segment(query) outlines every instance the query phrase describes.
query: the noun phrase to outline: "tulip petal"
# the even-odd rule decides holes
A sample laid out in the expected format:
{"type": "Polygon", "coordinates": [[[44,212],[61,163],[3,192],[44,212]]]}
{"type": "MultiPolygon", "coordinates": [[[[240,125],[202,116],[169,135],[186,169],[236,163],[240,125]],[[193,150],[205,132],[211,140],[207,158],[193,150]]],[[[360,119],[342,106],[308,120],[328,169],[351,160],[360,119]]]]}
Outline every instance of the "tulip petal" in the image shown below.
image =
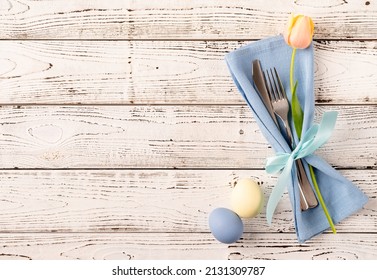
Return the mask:
{"type": "Polygon", "coordinates": [[[292,30],[292,29],[300,15],[294,15],[292,12],[287,23],[286,29],[283,35],[284,35],[285,42],[289,45],[291,45],[290,42],[290,34],[292,30]]]}
{"type": "Polygon", "coordinates": [[[288,31],[289,34],[292,29],[297,19],[297,16],[296,16],[292,13],[289,18],[286,30],[288,31]]]}
{"type": "Polygon", "coordinates": [[[314,32],[314,25],[313,20],[309,17],[308,16],[309,20],[311,29],[311,35],[313,38],[314,32]]]}
{"type": "Polygon", "coordinates": [[[307,48],[310,44],[312,40],[313,31],[314,25],[310,23],[312,22],[310,18],[305,16],[300,16],[296,21],[288,37],[288,41],[290,46],[300,49],[307,48]]]}

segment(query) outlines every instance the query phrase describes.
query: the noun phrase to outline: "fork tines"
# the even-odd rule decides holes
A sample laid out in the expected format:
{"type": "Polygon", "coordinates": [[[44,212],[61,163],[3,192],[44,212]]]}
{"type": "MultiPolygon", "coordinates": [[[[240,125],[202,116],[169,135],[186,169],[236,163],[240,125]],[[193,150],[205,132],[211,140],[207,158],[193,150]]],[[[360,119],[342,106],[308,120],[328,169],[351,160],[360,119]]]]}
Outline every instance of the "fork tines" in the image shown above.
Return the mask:
{"type": "Polygon", "coordinates": [[[279,76],[275,67],[273,69],[269,69],[264,72],[266,82],[267,86],[267,90],[271,101],[274,102],[278,100],[285,99],[287,99],[285,91],[279,76]],[[267,73],[267,78],[266,76],[267,73]]]}

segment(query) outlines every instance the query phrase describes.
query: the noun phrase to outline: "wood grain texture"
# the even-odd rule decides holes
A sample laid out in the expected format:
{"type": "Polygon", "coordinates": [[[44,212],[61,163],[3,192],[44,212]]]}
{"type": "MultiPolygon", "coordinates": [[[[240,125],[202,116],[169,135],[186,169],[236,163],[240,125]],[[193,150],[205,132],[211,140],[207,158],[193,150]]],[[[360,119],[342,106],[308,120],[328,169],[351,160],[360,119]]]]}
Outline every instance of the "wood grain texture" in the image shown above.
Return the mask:
{"type": "MultiPolygon", "coordinates": [[[[100,171],[0,171],[0,179],[2,186],[0,190],[0,232],[115,232],[183,232],[192,233],[209,232],[208,223],[209,212],[218,207],[230,207],[230,196],[234,182],[240,178],[251,177],[259,183],[265,195],[266,201],[276,180],[274,176],[268,176],[264,170],[153,170],[128,171],[124,170],[110,171],[98,170],[100,171]]],[[[362,210],[341,222],[336,226],[339,233],[351,232],[377,233],[377,191],[375,187],[377,180],[377,170],[340,170],[342,174],[357,185],[369,198],[369,202],[362,210]]],[[[274,216],[273,224],[269,227],[266,221],[264,207],[260,215],[252,219],[244,219],[245,232],[261,233],[286,232],[295,233],[290,203],[287,194],[279,204],[274,216]]]]}
{"type": "Polygon", "coordinates": [[[377,169],[377,96],[375,92],[377,67],[377,6],[374,1],[340,0],[253,1],[209,0],[178,1],[172,0],[148,1],[118,0],[0,0],[0,203],[0,259],[305,259],[377,259],[377,197],[376,193],[377,169]],[[290,204],[286,195],[278,206],[273,225],[267,227],[264,211],[256,218],[245,221],[245,233],[237,243],[231,245],[219,244],[209,232],[207,223],[208,213],[216,207],[228,207],[232,181],[242,177],[251,177],[258,180],[267,198],[277,177],[267,175],[263,169],[265,158],[273,153],[232,81],[224,60],[225,54],[251,41],[278,34],[284,30],[287,17],[293,11],[311,15],[316,23],[315,38],[315,88],[318,116],[326,110],[338,110],[340,114],[332,139],[317,153],[368,194],[369,202],[362,210],[341,222],[337,227],[339,235],[324,233],[301,245],[297,241],[294,231],[290,204]]]}
{"type": "MultiPolygon", "coordinates": [[[[248,43],[244,41],[112,41],[0,41],[0,85],[2,89],[0,103],[7,104],[145,104],[239,104],[245,103],[232,81],[224,59],[225,54],[248,43]]],[[[377,93],[372,90],[377,84],[375,77],[377,70],[377,45],[376,41],[368,42],[321,41],[314,43],[315,51],[315,93],[317,103],[338,104],[377,104],[377,93]]]]}
{"type": "MultiPolygon", "coordinates": [[[[272,152],[254,120],[248,107],[241,106],[77,106],[3,106],[0,110],[0,168],[209,168],[264,168],[266,157],[271,156],[272,152]]],[[[345,168],[376,168],[377,148],[375,144],[377,139],[376,106],[317,106],[317,115],[321,115],[323,111],[338,110],[339,115],[335,130],[330,141],[317,152],[333,166],[345,168]]]]}
{"type": "Polygon", "coordinates": [[[16,234],[0,234],[0,259],[42,259],[46,260],[65,259],[106,260],[114,259],[119,260],[131,260],[178,259],[182,260],[189,259],[203,260],[208,259],[216,260],[221,259],[235,260],[240,259],[264,259],[268,260],[285,259],[312,259],[316,260],[331,259],[335,260],[344,259],[377,259],[376,247],[377,241],[375,234],[323,234],[302,245],[298,244],[295,234],[245,234],[240,241],[231,245],[220,244],[208,233],[137,233],[87,234],[83,233],[61,234],[16,234]]]}
{"type": "Polygon", "coordinates": [[[288,1],[280,0],[270,1],[268,5],[262,0],[251,1],[209,0],[180,1],[168,0],[157,1],[105,0],[77,0],[68,2],[64,0],[44,1],[20,0],[2,0],[0,4],[1,23],[0,28],[0,38],[15,39],[54,39],[58,38],[81,39],[165,39],[256,39],[266,36],[277,34],[284,30],[288,15],[292,12],[299,12],[312,16],[316,25],[316,38],[338,39],[349,38],[377,39],[377,9],[374,2],[354,0],[324,0],[316,1],[306,0],[288,1]]]}

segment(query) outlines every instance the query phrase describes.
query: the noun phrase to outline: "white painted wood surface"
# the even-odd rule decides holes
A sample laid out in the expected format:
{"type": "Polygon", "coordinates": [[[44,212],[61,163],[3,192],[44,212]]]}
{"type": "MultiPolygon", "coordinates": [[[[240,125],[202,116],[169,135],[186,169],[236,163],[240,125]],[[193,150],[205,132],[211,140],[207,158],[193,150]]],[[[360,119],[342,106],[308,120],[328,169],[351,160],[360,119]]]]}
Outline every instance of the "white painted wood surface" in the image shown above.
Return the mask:
{"type": "Polygon", "coordinates": [[[275,0],[267,6],[265,1],[197,0],[192,1],[56,0],[46,1],[9,0],[0,2],[0,191],[0,259],[377,259],[377,202],[376,197],[377,159],[377,95],[376,91],[377,7],[375,1],[309,0],[286,1],[275,0]],[[245,221],[245,233],[240,241],[231,245],[220,244],[210,235],[207,223],[208,213],[214,208],[228,205],[232,181],[242,177],[252,177],[258,181],[267,197],[276,179],[263,171],[265,157],[272,153],[230,77],[224,61],[224,54],[251,41],[280,33],[291,10],[312,16],[316,24],[315,46],[315,89],[318,115],[327,110],[338,110],[340,114],[336,129],[330,141],[318,153],[367,194],[370,200],[363,210],[345,220],[337,226],[339,234],[325,233],[300,246],[296,239],[289,202],[286,196],[278,207],[272,227],[267,225],[263,211],[257,218],[245,221]]]}
{"type": "Polygon", "coordinates": [[[309,241],[303,245],[299,245],[295,234],[273,234],[267,233],[245,234],[239,242],[231,245],[222,244],[214,240],[212,235],[208,233],[188,233],[183,233],[100,233],[48,233],[32,234],[26,233],[4,234],[0,234],[0,246],[5,248],[0,255],[0,259],[83,259],[87,260],[98,259],[122,259],[126,260],[135,259],[149,260],[162,259],[213,259],[217,260],[264,259],[270,260],[281,259],[292,259],[296,260],[307,259],[319,260],[332,259],[336,260],[343,259],[351,260],[364,259],[377,259],[375,234],[342,234],[334,235],[325,233],[313,241],[309,241]]]}
{"type": "Polygon", "coordinates": [[[377,37],[376,16],[376,5],[375,1],[359,0],[299,0],[295,1],[275,0],[267,4],[265,0],[241,0],[237,1],[225,0],[180,0],[140,1],[124,0],[77,0],[68,2],[64,0],[44,1],[22,0],[8,0],[1,2],[2,23],[0,27],[0,36],[4,38],[19,39],[53,39],[57,38],[84,39],[182,39],[257,39],[281,32],[288,16],[292,12],[301,12],[312,16],[317,25],[316,38],[333,39],[373,39],[377,37]]]}
{"type": "MultiPolygon", "coordinates": [[[[215,206],[230,207],[229,197],[234,183],[238,178],[249,177],[259,182],[267,198],[276,180],[276,176],[270,176],[263,170],[104,170],[86,171],[80,170],[62,171],[58,170],[46,171],[1,171],[0,180],[3,184],[0,193],[2,201],[0,211],[0,233],[15,232],[55,232],[151,232],[159,233],[168,232],[208,232],[207,216],[215,206]]],[[[377,205],[376,190],[377,170],[340,170],[342,174],[357,184],[371,198],[363,210],[343,221],[338,227],[339,233],[374,232],[377,221],[376,209],[377,205]]],[[[245,232],[257,233],[277,233],[281,232],[294,233],[293,219],[289,200],[287,195],[277,208],[272,226],[268,226],[265,220],[264,211],[254,219],[245,219],[245,232]]]]}
{"type": "MultiPolygon", "coordinates": [[[[224,58],[225,54],[249,42],[249,41],[48,41],[17,41],[0,41],[0,83],[3,90],[0,96],[0,102],[4,104],[24,103],[29,104],[97,104],[245,104],[231,80],[224,58]]],[[[377,102],[376,95],[371,91],[376,85],[377,62],[375,58],[377,54],[377,45],[375,41],[360,42],[356,41],[320,41],[314,43],[315,53],[315,86],[317,103],[356,104],[369,104],[377,102]]]]}
{"type": "MultiPolygon", "coordinates": [[[[247,106],[192,105],[184,106],[4,106],[0,112],[3,134],[0,145],[1,168],[189,168],[263,168],[267,157],[274,154],[252,117],[251,110],[247,106]]],[[[318,151],[328,162],[336,167],[348,168],[377,167],[377,122],[377,111],[374,106],[317,106],[318,115],[331,110],[339,111],[337,127],[330,140],[318,151]]]]}

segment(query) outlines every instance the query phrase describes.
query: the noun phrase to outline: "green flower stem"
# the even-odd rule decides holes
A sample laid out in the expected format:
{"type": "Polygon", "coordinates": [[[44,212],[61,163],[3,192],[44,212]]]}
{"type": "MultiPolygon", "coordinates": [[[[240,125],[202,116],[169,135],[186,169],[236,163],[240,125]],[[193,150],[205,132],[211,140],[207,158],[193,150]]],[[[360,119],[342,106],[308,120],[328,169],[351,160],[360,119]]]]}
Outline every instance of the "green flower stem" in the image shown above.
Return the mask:
{"type": "MultiPolygon", "coordinates": [[[[293,48],[291,60],[290,71],[290,84],[292,95],[291,105],[293,122],[295,127],[298,138],[301,139],[302,128],[303,122],[303,112],[299,103],[297,95],[296,96],[297,80],[295,84],[293,79],[294,73],[294,65],[296,50],[296,48],[293,48]]],[[[313,167],[309,165],[310,174],[314,187],[316,193],[320,204],[331,228],[333,233],[336,234],[336,230],[334,224],[321,194],[315,175],[313,167]]]]}
{"type": "Polygon", "coordinates": [[[293,48],[291,59],[290,70],[290,87],[293,94],[294,85],[293,81],[294,69],[294,65],[296,50],[296,48],[293,48]]]}
{"type": "Polygon", "coordinates": [[[313,167],[310,164],[309,166],[310,173],[313,183],[314,187],[318,197],[320,203],[323,209],[327,219],[331,228],[333,233],[336,234],[336,229],[333,222],[331,217],[328,211],[325,203],[321,194],[315,175],[313,167]]]}
{"type": "Polygon", "coordinates": [[[303,121],[304,117],[297,94],[296,95],[297,84],[297,80],[294,84],[294,63],[296,51],[295,47],[292,52],[291,62],[290,75],[290,81],[292,97],[291,100],[291,111],[293,119],[293,123],[298,137],[300,140],[303,125],[303,121]]]}

